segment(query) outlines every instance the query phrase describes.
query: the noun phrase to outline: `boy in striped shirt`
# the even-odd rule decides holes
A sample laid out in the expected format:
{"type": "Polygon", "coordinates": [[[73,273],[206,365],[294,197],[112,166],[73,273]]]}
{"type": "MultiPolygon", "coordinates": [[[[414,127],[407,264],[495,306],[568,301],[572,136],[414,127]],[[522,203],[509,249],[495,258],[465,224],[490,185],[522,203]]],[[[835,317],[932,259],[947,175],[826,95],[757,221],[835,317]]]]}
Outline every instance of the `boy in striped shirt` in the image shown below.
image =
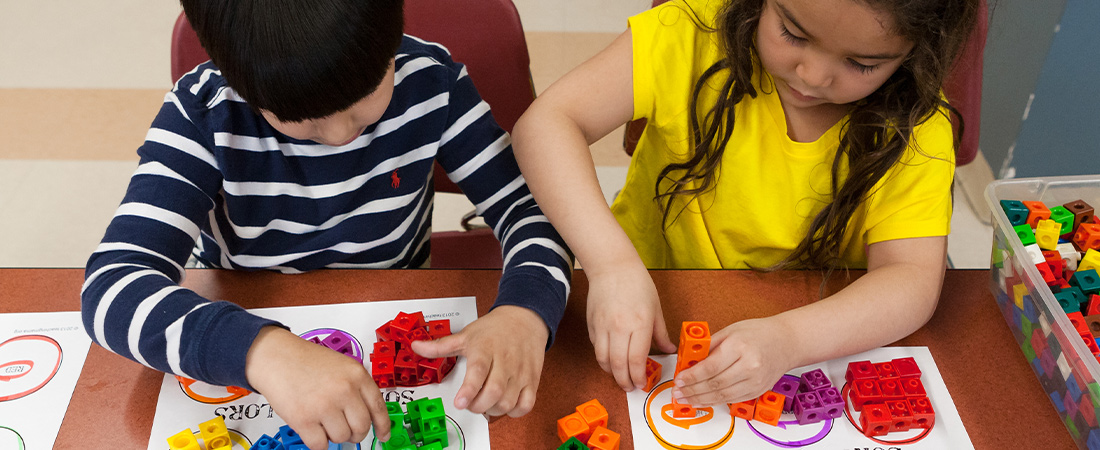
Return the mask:
{"type": "Polygon", "coordinates": [[[256,316],[227,301],[210,301],[179,285],[189,256],[205,266],[244,270],[267,269],[295,273],[326,267],[398,268],[423,266],[428,262],[432,203],[431,169],[437,160],[475,205],[502,244],[505,265],[494,309],[448,339],[414,344],[413,350],[429,358],[459,353],[468,359],[467,374],[454,406],[492,415],[524,415],[533,405],[544,353],[562,316],[569,290],[572,256],[534,202],[513,158],[509,137],[496,123],[461,65],[452,61],[445,48],[402,34],[402,0],[280,0],[275,2],[182,0],[185,12],[212,60],[182,77],[167,96],[139,151],[140,164],[101,243],[88,261],[82,296],[83,319],[91,337],[101,346],[152,368],[216,384],[243,386],[261,393],[312,449],[325,448],[326,442],[359,442],[365,438],[373,421],[378,438],[388,440],[389,422],[380,392],[365,368],[351,359],[301,339],[279,323],[256,316]]]}

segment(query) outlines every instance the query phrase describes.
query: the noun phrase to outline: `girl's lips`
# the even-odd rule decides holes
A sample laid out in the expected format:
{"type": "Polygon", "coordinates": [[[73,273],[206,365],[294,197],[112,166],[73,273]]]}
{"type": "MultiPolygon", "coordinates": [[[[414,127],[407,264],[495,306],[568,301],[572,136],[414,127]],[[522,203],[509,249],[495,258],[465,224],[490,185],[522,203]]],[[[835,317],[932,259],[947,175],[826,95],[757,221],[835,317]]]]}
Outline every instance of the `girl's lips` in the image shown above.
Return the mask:
{"type": "Polygon", "coordinates": [[[790,91],[795,98],[801,101],[811,101],[820,100],[820,97],[809,96],[804,94],[796,89],[792,87],[788,84],[787,86],[790,91]]]}

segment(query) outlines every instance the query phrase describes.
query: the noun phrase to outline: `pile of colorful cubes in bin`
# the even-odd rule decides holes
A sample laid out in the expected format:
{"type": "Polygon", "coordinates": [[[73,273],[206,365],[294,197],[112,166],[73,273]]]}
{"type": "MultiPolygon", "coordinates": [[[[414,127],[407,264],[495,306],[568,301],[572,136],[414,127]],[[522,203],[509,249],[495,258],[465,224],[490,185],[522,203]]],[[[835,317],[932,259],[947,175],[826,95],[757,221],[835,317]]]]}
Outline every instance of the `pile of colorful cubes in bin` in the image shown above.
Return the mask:
{"type": "Polygon", "coordinates": [[[441,398],[423,398],[407,403],[406,408],[407,412],[403,412],[400,403],[387,401],[386,405],[391,423],[390,440],[382,444],[385,450],[440,450],[447,448],[449,444],[445,410],[441,398]]]}
{"type": "Polygon", "coordinates": [[[425,321],[422,312],[411,313],[400,312],[396,317],[376,330],[378,341],[374,343],[373,351],[370,355],[371,367],[371,375],[380,389],[398,386],[416,386],[441,382],[456,364],[456,357],[438,358],[423,358],[415,354],[411,349],[411,342],[419,340],[429,340],[441,338],[450,334],[450,319],[425,321]]]}
{"type": "MultiPolygon", "coordinates": [[[[1100,230],[1100,218],[1094,214],[1094,208],[1080,200],[1049,208],[1043,202],[1031,201],[1000,200],[1001,205],[1030,258],[1089,350],[1095,357],[1100,357],[1100,350],[1097,340],[1100,336],[1100,230]]],[[[1023,296],[1027,294],[1027,286],[1014,277],[1005,286],[1012,286],[1017,307],[1024,308],[1023,296]]]]}
{"type": "Polygon", "coordinates": [[[794,413],[799,424],[809,424],[840,417],[844,408],[844,400],[839,390],[835,388],[822,370],[817,369],[803,373],[801,376],[783,375],[773,388],[756,399],[729,405],[731,414],[746,420],[766,423],[774,426],[778,424],[781,414],[785,411],[794,413]]]}
{"type": "Polygon", "coordinates": [[[894,359],[888,362],[874,363],[867,361],[857,361],[849,363],[845,376],[850,389],[849,396],[854,409],[860,412],[860,425],[864,434],[869,437],[881,436],[893,432],[904,432],[914,428],[931,429],[935,421],[935,414],[921,380],[921,371],[912,357],[894,359]]]}
{"type": "Polygon", "coordinates": [[[606,428],[609,416],[606,410],[598,400],[593,399],[576,407],[575,412],[562,418],[557,421],[558,435],[562,442],[558,450],[619,450],[620,435],[606,428]]]}

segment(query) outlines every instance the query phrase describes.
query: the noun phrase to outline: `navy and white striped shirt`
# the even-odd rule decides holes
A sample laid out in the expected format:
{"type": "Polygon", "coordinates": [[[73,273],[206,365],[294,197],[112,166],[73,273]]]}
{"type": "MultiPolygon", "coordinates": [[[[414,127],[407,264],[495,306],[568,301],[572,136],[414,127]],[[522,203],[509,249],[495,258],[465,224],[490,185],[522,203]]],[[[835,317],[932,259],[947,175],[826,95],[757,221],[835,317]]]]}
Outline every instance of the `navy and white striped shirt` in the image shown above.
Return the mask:
{"type": "Polygon", "coordinates": [[[553,334],[563,314],[570,283],[572,257],[534,201],[514,159],[508,134],[498,126],[461,64],[453,62],[444,47],[405,36],[396,56],[393,98],[382,117],[349,145],[334,147],[292,139],[276,131],[228,86],[216,67],[207,62],[181,78],[167,97],[139,150],[140,164],[102,241],[88,261],[82,295],[83,323],[94,341],[109,350],[153,368],[215,384],[246,386],[245,356],[260,327],[277,323],[252,315],[231,302],[208,300],[178,285],[191,252],[208,266],[246,270],[272,269],[291,274],[321,268],[418,268],[428,262],[434,192],[431,182],[435,160],[462,189],[502,243],[504,266],[496,303],[524,306],[540,314],[553,334]]]}

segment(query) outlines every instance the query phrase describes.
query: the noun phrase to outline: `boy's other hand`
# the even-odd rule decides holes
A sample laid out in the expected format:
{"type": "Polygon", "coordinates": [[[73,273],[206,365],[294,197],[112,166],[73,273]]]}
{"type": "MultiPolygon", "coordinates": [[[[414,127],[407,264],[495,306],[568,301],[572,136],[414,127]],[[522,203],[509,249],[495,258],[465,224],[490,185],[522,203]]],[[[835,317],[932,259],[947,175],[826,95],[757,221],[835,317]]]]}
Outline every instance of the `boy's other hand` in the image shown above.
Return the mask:
{"type": "Polygon", "coordinates": [[[504,305],[496,308],[455,334],[431,341],[414,341],[411,346],[414,352],[426,358],[434,358],[452,356],[464,356],[467,361],[465,378],[455,397],[455,408],[492,416],[508,415],[512,417],[520,417],[529,412],[533,407],[540,378],[549,331],[541,317],[529,309],[517,306],[504,305]]]}
{"type": "Polygon", "coordinates": [[[654,283],[644,266],[590,276],[587,315],[589,333],[598,363],[605,372],[612,373],[618,385],[626,391],[644,388],[646,381],[645,370],[647,356],[652,345],[663,353],[675,353],[678,347],[670,341],[659,298],[654,283]]]}
{"type": "Polygon", "coordinates": [[[764,318],[739,321],[712,335],[710,354],[705,359],[692,367],[684,370],[675,378],[673,394],[677,401],[695,406],[706,406],[740,402],[756,398],[768,390],[791,368],[792,347],[788,340],[794,334],[787,330],[781,322],[772,318],[764,318]]]}
{"type": "Polygon", "coordinates": [[[270,402],[272,407],[302,439],[311,450],[323,450],[328,448],[328,442],[360,442],[365,440],[373,422],[378,440],[388,441],[390,433],[390,422],[381,393],[366,369],[354,359],[307,341],[282,328],[271,326],[262,328],[247,354],[246,375],[249,383],[270,402]]]}

